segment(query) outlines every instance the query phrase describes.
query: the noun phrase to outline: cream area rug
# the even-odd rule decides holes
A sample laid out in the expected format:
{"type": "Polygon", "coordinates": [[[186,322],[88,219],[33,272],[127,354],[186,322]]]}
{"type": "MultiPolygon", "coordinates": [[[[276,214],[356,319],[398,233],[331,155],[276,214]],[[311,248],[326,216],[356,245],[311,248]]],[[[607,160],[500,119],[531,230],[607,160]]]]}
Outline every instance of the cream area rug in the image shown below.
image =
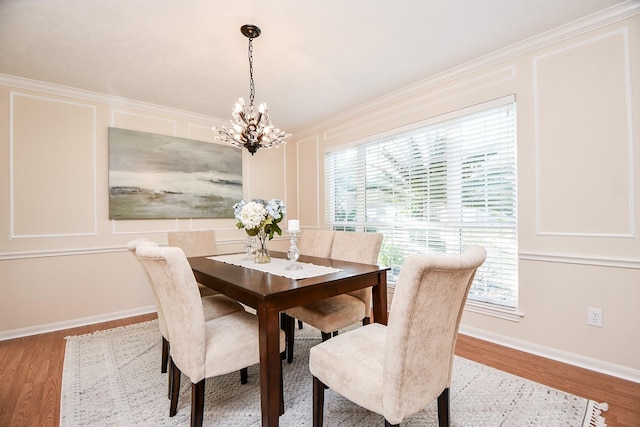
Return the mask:
{"type": "MultiPolygon", "coordinates": [[[[156,320],[87,335],[67,337],[62,386],[60,426],[189,426],[191,397],[189,380],[183,376],[177,415],[169,418],[169,401],[167,397],[167,375],[160,372],[161,339],[156,320]]],[[[606,426],[600,411],[605,409],[595,402],[535,383],[456,356],[450,393],[452,426],[486,427],[561,426],[606,426]]],[[[239,372],[206,380],[204,425],[209,426],[260,426],[259,366],[249,367],[249,383],[241,385],[239,372]]],[[[320,332],[306,325],[302,330],[296,330],[296,352],[293,364],[283,363],[285,412],[280,419],[280,426],[312,426],[312,379],[308,369],[308,350],[320,342],[320,332]]],[[[383,417],[359,407],[328,389],[325,393],[325,426],[351,426],[360,427],[385,426],[383,417]]],[[[437,410],[434,402],[422,412],[404,421],[401,426],[437,426],[437,410]]]]}

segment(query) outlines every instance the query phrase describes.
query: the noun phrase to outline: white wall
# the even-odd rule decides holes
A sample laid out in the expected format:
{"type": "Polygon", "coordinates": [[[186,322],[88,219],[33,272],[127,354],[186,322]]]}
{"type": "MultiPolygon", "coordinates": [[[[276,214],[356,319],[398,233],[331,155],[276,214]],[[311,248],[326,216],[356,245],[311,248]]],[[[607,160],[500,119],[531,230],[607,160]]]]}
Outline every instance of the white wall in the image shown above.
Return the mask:
{"type": "Polygon", "coordinates": [[[515,93],[517,105],[518,179],[519,309],[513,320],[466,310],[462,320],[463,332],[546,356],[640,381],[640,241],[638,237],[640,186],[640,16],[636,7],[634,16],[596,18],[549,33],[421,82],[337,116],[295,135],[296,146],[287,154],[298,161],[297,190],[302,228],[324,227],[323,157],[327,149],[366,140],[378,134],[462,108],[515,93]],[[603,308],[604,327],[598,328],[586,324],[588,307],[603,308]]]}

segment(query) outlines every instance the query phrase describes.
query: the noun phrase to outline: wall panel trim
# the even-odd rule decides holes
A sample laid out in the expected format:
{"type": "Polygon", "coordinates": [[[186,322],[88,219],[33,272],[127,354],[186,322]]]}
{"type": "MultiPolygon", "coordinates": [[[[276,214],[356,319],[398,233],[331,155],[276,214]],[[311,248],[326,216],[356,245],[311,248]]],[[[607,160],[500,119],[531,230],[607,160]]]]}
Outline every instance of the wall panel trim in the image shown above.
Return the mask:
{"type": "Polygon", "coordinates": [[[97,119],[96,106],[74,101],[39,95],[28,94],[10,90],[9,95],[9,199],[9,215],[10,239],[17,239],[39,238],[62,237],[91,236],[97,236],[98,224],[97,187],[97,141],[96,137],[97,127],[97,119]],[[28,234],[16,234],[14,230],[15,211],[14,200],[14,133],[14,98],[20,97],[64,104],[87,108],[91,111],[92,119],[92,145],[93,189],[93,230],[75,233],[28,234]]]}
{"type": "Polygon", "coordinates": [[[589,38],[576,43],[570,44],[534,57],[532,61],[533,66],[534,110],[535,146],[535,171],[536,205],[535,209],[536,215],[536,235],[541,236],[586,237],[621,238],[635,238],[637,233],[636,214],[636,190],[635,177],[633,171],[636,170],[634,147],[635,143],[633,126],[634,116],[632,96],[633,90],[631,80],[631,59],[628,28],[625,27],[589,38]],[[628,156],[628,167],[630,172],[628,178],[629,192],[628,196],[629,204],[629,219],[628,230],[616,233],[597,232],[589,233],[558,230],[554,231],[544,230],[541,221],[542,216],[540,195],[542,186],[540,182],[541,174],[540,140],[539,95],[538,62],[543,59],[567,52],[605,39],[621,35],[623,44],[626,99],[627,144],[628,156]]]}
{"type": "Polygon", "coordinates": [[[632,269],[640,270],[640,259],[635,259],[595,257],[588,257],[579,255],[565,254],[556,254],[536,252],[519,252],[519,260],[524,261],[551,262],[555,263],[574,264],[601,267],[632,269]]]}

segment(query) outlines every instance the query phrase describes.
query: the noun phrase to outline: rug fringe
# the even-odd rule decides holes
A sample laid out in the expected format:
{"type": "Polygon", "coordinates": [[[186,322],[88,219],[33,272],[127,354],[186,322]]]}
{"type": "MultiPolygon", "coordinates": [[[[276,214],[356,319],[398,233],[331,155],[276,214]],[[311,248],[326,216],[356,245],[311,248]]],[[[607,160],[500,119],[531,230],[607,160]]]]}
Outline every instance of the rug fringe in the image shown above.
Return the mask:
{"type": "Polygon", "coordinates": [[[587,407],[583,424],[583,427],[605,427],[607,426],[605,418],[601,414],[608,410],[608,405],[606,402],[598,403],[594,401],[589,401],[587,407]]]}

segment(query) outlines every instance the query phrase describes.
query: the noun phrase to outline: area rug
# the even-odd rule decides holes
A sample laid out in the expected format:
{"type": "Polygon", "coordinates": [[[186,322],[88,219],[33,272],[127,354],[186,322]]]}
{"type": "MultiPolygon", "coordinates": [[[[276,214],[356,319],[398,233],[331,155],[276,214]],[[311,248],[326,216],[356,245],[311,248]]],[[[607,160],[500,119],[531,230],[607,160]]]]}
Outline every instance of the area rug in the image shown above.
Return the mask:
{"type": "MultiPolygon", "coordinates": [[[[167,375],[160,373],[161,339],[156,320],[86,335],[67,337],[62,384],[60,426],[188,426],[190,414],[190,381],[183,376],[177,415],[169,418],[169,401],[167,397],[167,375]]],[[[563,426],[604,426],[603,408],[595,402],[538,384],[456,356],[450,393],[452,426],[484,427],[563,426]]],[[[204,426],[260,426],[259,366],[249,367],[249,383],[241,385],[239,372],[206,380],[204,426]]],[[[285,412],[280,419],[280,426],[312,426],[312,380],[308,368],[308,350],[320,342],[320,332],[306,325],[302,330],[296,330],[296,352],[293,364],[283,363],[285,412]]],[[[346,426],[361,427],[384,426],[384,419],[327,390],[325,394],[325,426],[346,426]]],[[[434,402],[422,412],[402,422],[402,426],[437,426],[437,410],[434,402]]]]}

